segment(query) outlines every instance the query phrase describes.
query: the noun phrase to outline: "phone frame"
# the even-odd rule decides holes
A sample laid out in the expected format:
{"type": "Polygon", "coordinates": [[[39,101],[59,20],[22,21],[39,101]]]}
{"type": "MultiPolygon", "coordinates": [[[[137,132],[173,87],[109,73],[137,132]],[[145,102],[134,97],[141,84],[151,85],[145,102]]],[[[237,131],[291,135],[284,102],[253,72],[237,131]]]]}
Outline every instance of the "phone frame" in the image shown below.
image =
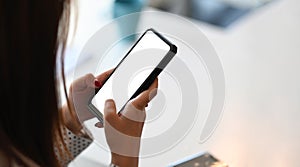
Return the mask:
{"type": "MultiPolygon", "coordinates": [[[[135,92],[118,112],[119,113],[120,113],[128,102],[129,101],[137,96],[145,90],[147,90],[151,85],[157,77],[163,70],[172,59],[175,55],[177,52],[177,46],[172,43],[162,35],[152,28],[150,28],[145,31],[133,45],[130,49],[117,65],[112,72],[105,80],[102,85],[104,85],[108,79],[112,76],[115,71],[121,64],[131,52],[134,48],[144,36],[147,32],[151,31],[167,44],[170,48],[169,50],[164,57],[159,63],[153,70],[141,85],[135,92]]],[[[87,106],[89,111],[95,115],[102,124],[103,122],[103,115],[97,108],[97,107],[92,104],[93,96],[89,101],[87,106]]],[[[95,94],[97,94],[101,88],[97,88],[96,90],[95,88],[95,94]]]]}
{"type": "MultiPolygon", "coordinates": [[[[199,153],[185,157],[184,158],[172,163],[166,166],[169,167],[185,167],[182,165],[187,165],[192,161],[199,159],[199,158],[203,160],[207,161],[211,163],[216,163],[216,162],[224,164],[224,163],[208,152],[199,152],[199,153]]],[[[204,164],[199,164],[202,165],[204,164]]]]}

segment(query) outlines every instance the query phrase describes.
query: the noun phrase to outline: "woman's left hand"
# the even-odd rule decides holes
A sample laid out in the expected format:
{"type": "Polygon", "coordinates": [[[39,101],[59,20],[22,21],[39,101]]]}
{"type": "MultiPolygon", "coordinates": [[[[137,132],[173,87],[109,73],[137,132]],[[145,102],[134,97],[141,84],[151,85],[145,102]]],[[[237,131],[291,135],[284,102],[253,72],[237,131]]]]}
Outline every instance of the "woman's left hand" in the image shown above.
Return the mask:
{"type": "Polygon", "coordinates": [[[66,104],[63,108],[63,116],[64,122],[68,129],[70,129],[73,133],[77,134],[81,132],[83,122],[94,117],[96,117],[88,110],[87,106],[89,101],[95,94],[95,90],[96,88],[100,88],[106,79],[111,73],[114,70],[112,69],[103,73],[96,77],[95,78],[92,74],[88,74],[74,81],[71,85],[69,90],[69,94],[70,110],[66,104]]]}

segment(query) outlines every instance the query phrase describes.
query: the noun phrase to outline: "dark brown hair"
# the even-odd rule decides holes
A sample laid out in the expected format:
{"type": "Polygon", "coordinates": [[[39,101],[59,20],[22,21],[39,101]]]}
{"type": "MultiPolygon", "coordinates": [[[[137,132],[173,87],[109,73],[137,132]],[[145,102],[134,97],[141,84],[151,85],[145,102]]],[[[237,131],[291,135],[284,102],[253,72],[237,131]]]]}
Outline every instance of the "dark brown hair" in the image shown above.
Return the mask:
{"type": "Polygon", "coordinates": [[[55,143],[60,142],[60,130],[61,118],[58,105],[59,99],[57,95],[56,80],[56,55],[59,44],[66,41],[68,21],[62,21],[63,25],[59,28],[59,23],[62,17],[68,20],[69,2],[64,0],[24,0],[20,1],[8,0],[0,0],[0,76],[1,80],[0,85],[0,93],[1,97],[0,106],[0,150],[12,161],[22,162],[13,150],[15,149],[32,160],[40,166],[59,166],[54,150],[55,143]]]}

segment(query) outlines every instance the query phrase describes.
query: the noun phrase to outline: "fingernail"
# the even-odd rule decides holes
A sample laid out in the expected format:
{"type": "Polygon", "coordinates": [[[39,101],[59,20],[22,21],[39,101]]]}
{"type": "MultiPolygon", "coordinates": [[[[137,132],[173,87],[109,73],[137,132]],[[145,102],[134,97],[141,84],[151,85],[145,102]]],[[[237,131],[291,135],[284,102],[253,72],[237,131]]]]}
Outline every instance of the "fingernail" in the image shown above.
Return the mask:
{"type": "Polygon", "coordinates": [[[93,126],[100,128],[104,127],[103,126],[103,124],[99,122],[98,122],[93,126]]]}
{"type": "Polygon", "coordinates": [[[102,87],[101,86],[101,83],[96,79],[95,78],[94,85],[98,88],[102,87]]]}
{"type": "Polygon", "coordinates": [[[107,100],[105,104],[105,107],[108,108],[112,108],[113,104],[113,102],[111,100],[107,100]]]}

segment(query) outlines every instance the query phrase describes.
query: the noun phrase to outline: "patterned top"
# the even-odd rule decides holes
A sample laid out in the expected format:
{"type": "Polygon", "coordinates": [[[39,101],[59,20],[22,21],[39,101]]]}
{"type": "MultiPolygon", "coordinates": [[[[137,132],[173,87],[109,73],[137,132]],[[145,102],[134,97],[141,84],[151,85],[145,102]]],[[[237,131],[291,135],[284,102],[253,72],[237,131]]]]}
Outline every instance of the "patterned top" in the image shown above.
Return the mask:
{"type": "Polygon", "coordinates": [[[84,150],[92,143],[92,136],[87,129],[85,132],[89,135],[82,137],[84,136],[80,136],[76,135],[66,128],[64,126],[63,131],[63,138],[68,151],[70,152],[68,153],[64,153],[58,154],[60,150],[64,150],[66,149],[63,149],[63,145],[59,145],[59,147],[61,147],[61,149],[56,148],[54,149],[57,156],[62,167],[67,167],[70,162],[84,150]]]}

